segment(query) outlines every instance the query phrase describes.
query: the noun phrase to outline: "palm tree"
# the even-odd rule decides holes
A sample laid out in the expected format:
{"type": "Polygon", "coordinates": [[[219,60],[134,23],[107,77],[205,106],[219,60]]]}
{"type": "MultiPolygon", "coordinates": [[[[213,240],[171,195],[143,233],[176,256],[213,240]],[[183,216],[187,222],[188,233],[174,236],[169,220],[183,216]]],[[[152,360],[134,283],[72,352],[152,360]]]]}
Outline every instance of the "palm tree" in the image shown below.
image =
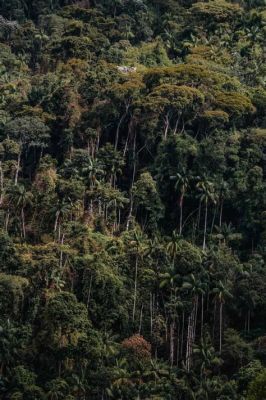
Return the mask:
{"type": "Polygon", "coordinates": [[[132,319],[134,323],[135,317],[137,297],[138,273],[139,261],[139,260],[143,258],[143,257],[147,252],[148,250],[148,246],[146,242],[146,237],[142,233],[135,230],[133,234],[133,241],[131,241],[131,245],[133,245],[135,254],[135,267],[134,290],[132,318],[132,319]]]}
{"type": "Polygon", "coordinates": [[[66,392],[68,391],[69,387],[66,381],[62,379],[58,378],[49,382],[49,383],[47,386],[48,390],[47,395],[47,399],[50,400],[57,400],[64,399],[65,397],[66,392]]]}
{"type": "Polygon", "coordinates": [[[175,184],[175,189],[179,191],[180,195],[179,196],[179,201],[178,199],[180,217],[179,220],[179,235],[182,235],[183,223],[183,208],[184,198],[190,182],[190,176],[186,170],[185,168],[182,168],[181,172],[176,174],[176,176],[171,176],[171,179],[173,179],[177,182],[175,184]]]}
{"type": "Polygon", "coordinates": [[[21,230],[23,239],[27,238],[26,237],[25,216],[25,208],[28,206],[32,205],[33,195],[32,193],[26,190],[25,186],[21,185],[17,185],[12,188],[9,192],[8,196],[9,200],[9,204],[14,204],[15,208],[19,208],[20,210],[21,226],[21,230]]]}
{"type": "Polygon", "coordinates": [[[109,359],[112,357],[114,357],[117,355],[119,346],[117,342],[118,338],[118,335],[114,335],[110,332],[104,332],[103,337],[103,341],[102,352],[107,361],[109,359]]]}
{"type": "Polygon", "coordinates": [[[208,210],[208,205],[209,201],[210,201],[215,204],[216,202],[216,196],[215,191],[214,184],[210,181],[204,176],[197,184],[196,186],[199,192],[199,196],[200,204],[203,203],[205,204],[205,211],[204,226],[203,249],[204,251],[206,248],[206,236],[207,230],[208,210]]]}
{"type": "Polygon", "coordinates": [[[72,390],[75,394],[76,397],[77,395],[77,399],[81,399],[84,400],[86,395],[86,388],[84,380],[84,378],[79,376],[80,375],[73,374],[71,377],[71,382],[72,390]]]}
{"type": "Polygon", "coordinates": [[[173,263],[174,263],[176,255],[177,255],[180,245],[180,238],[181,240],[179,233],[178,235],[176,231],[173,231],[171,240],[168,242],[167,247],[167,252],[170,256],[172,259],[173,263]]]}
{"type": "Polygon", "coordinates": [[[219,351],[221,355],[222,349],[222,335],[223,317],[223,308],[226,298],[231,297],[232,299],[232,295],[227,288],[225,283],[224,283],[220,280],[212,291],[215,295],[215,302],[218,301],[219,305],[219,351]]]}
{"type": "Polygon", "coordinates": [[[203,338],[202,338],[199,344],[194,346],[193,350],[193,354],[195,354],[195,356],[199,358],[200,362],[200,374],[202,380],[204,378],[203,377],[208,375],[208,372],[214,364],[215,365],[220,364],[221,360],[217,358],[214,347],[212,346],[208,337],[206,338],[207,337],[203,338]]]}
{"type": "Polygon", "coordinates": [[[217,234],[214,234],[213,237],[219,240],[219,242],[223,241],[224,244],[227,244],[234,241],[235,242],[240,241],[242,238],[242,234],[237,232],[235,232],[235,228],[233,226],[231,222],[229,224],[225,223],[218,227],[216,225],[215,229],[217,232],[217,234]]]}
{"type": "MultiPolygon", "coordinates": [[[[183,284],[181,289],[189,289],[193,297],[193,301],[196,307],[196,321],[197,320],[199,297],[201,296],[202,301],[201,302],[201,338],[202,336],[202,332],[204,316],[204,296],[206,292],[207,288],[207,283],[202,280],[202,277],[197,277],[193,274],[190,275],[190,276],[186,278],[183,284]]],[[[196,329],[196,326],[193,328],[196,329]]]]}
{"type": "Polygon", "coordinates": [[[58,200],[57,204],[51,210],[54,215],[55,213],[54,232],[56,234],[58,228],[58,237],[60,241],[61,231],[61,225],[65,217],[70,213],[72,208],[72,204],[71,199],[68,199],[68,202],[64,197],[62,200],[58,200]]]}
{"type": "Polygon", "coordinates": [[[111,387],[106,390],[108,395],[110,398],[119,399],[125,398],[123,395],[123,390],[126,389],[133,388],[134,384],[131,378],[131,375],[128,370],[127,360],[124,358],[122,359],[118,359],[117,358],[116,363],[113,367],[112,371],[113,379],[111,386],[111,387]]]}
{"type": "MultiPolygon", "coordinates": [[[[198,314],[199,296],[203,298],[206,289],[206,285],[199,279],[193,274],[186,278],[182,286],[181,290],[188,290],[192,295],[193,302],[193,306],[188,322],[188,330],[187,345],[186,364],[188,371],[190,368],[191,360],[193,344],[194,344],[196,335],[197,320],[198,314]]],[[[203,300],[202,305],[201,328],[202,332],[203,318],[203,300]]]]}
{"type": "Polygon", "coordinates": [[[229,191],[228,187],[228,183],[226,181],[222,180],[219,191],[220,191],[219,196],[220,207],[219,218],[219,225],[221,228],[222,222],[223,212],[224,202],[226,198],[228,195],[228,191],[229,191]]]}

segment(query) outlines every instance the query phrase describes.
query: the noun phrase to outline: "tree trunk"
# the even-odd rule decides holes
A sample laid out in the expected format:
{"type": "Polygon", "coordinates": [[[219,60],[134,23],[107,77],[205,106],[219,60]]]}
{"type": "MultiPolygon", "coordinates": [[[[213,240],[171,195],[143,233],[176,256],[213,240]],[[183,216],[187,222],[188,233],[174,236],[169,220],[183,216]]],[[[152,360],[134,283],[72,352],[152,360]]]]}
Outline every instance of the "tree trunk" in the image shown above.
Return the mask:
{"type": "Polygon", "coordinates": [[[191,328],[192,312],[188,319],[187,339],[186,354],[186,368],[189,373],[190,367],[190,355],[191,337],[191,328]]]}
{"type": "Polygon", "coordinates": [[[182,314],[182,322],[181,337],[181,358],[182,358],[184,353],[183,348],[184,342],[184,338],[185,322],[185,314],[183,309],[182,314]]]}
{"type": "Polygon", "coordinates": [[[21,151],[18,155],[17,164],[15,176],[15,186],[17,185],[18,181],[18,177],[20,168],[21,156],[21,151]]]}
{"type": "Polygon", "coordinates": [[[220,311],[219,309],[220,318],[219,335],[219,351],[221,355],[222,352],[222,332],[223,316],[223,303],[221,300],[220,305],[220,311]]]}
{"type": "Polygon", "coordinates": [[[137,294],[137,287],[138,271],[138,255],[136,256],[135,265],[135,271],[134,288],[134,295],[133,306],[132,319],[134,323],[135,317],[136,306],[137,294]]]}
{"type": "Polygon", "coordinates": [[[26,237],[25,221],[25,219],[24,208],[22,207],[21,211],[21,215],[22,231],[22,236],[24,240],[26,237]]]}
{"type": "Polygon", "coordinates": [[[193,338],[193,343],[195,342],[196,332],[197,325],[198,309],[198,296],[197,294],[195,301],[195,310],[194,323],[193,338]]]}
{"type": "Polygon", "coordinates": [[[177,367],[179,365],[180,351],[180,319],[178,315],[178,321],[177,336],[176,355],[176,363],[177,367]]]}
{"type": "Polygon", "coordinates": [[[10,211],[8,208],[5,220],[5,229],[7,233],[8,231],[9,219],[10,215],[10,211]]]}
{"type": "Polygon", "coordinates": [[[204,316],[204,296],[202,292],[201,299],[201,340],[203,337],[203,332],[204,316]]]}
{"type": "Polygon", "coordinates": [[[150,295],[150,334],[152,338],[153,328],[153,296],[151,292],[150,295]]]}
{"type": "Polygon", "coordinates": [[[91,296],[92,282],[92,275],[91,273],[89,288],[87,299],[87,309],[89,308],[90,296],[91,296]]]}
{"type": "Polygon", "coordinates": [[[54,226],[54,233],[56,233],[59,219],[60,214],[58,210],[56,213],[56,216],[54,226]]]}
{"type": "Polygon", "coordinates": [[[65,234],[63,234],[61,239],[61,243],[59,244],[61,244],[60,255],[59,266],[60,270],[62,270],[63,264],[63,251],[62,247],[64,243],[64,240],[65,234]]]}
{"type": "Polygon", "coordinates": [[[141,334],[142,326],[143,312],[143,305],[142,303],[140,314],[139,330],[139,334],[141,334]]]}
{"type": "Polygon", "coordinates": [[[180,211],[179,228],[179,234],[182,235],[183,221],[183,204],[184,196],[184,192],[182,191],[180,198],[179,207],[180,211]]]}
{"type": "Polygon", "coordinates": [[[119,134],[121,125],[126,115],[127,114],[123,114],[119,121],[116,132],[115,141],[115,147],[114,145],[115,150],[117,150],[119,138],[119,134]]]}
{"type": "Polygon", "coordinates": [[[213,341],[215,337],[215,333],[216,317],[217,301],[215,297],[214,304],[214,308],[213,323],[213,331],[212,333],[213,337],[213,341]]]}
{"type": "Polygon", "coordinates": [[[2,161],[0,161],[0,193],[1,191],[0,196],[0,206],[1,206],[3,202],[4,190],[4,178],[3,174],[2,161]]]}
{"type": "Polygon", "coordinates": [[[133,170],[131,186],[130,193],[130,208],[127,220],[126,229],[127,230],[129,229],[130,221],[132,217],[133,209],[133,188],[135,180],[136,170],[136,132],[134,136],[133,156],[134,159],[133,163],[133,170]]]}
{"type": "Polygon", "coordinates": [[[164,137],[165,141],[167,138],[169,127],[169,114],[168,112],[164,119],[165,123],[164,137]]]}
{"type": "Polygon", "coordinates": [[[172,367],[174,363],[174,322],[171,322],[170,325],[170,363],[172,367]]]}
{"type": "Polygon", "coordinates": [[[210,234],[212,235],[215,223],[216,216],[217,212],[217,206],[215,205],[214,213],[211,226],[210,234]]]}
{"type": "Polygon", "coordinates": [[[220,209],[219,222],[219,227],[223,226],[222,225],[222,221],[223,211],[223,204],[224,202],[222,198],[221,203],[220,209]]]}
{"type": "Polygon", "coordinates": [[[200,200],[199,205],[198,211],[198,215],[197,226],[199,230],[200,227],[201,213],[201,203],[202,203],[200,200]]]}
{"type": "Polygon", "coordinates": [[[204,229],[203,247],[203,250],[207,249],[206,248],[206,240],[207,226],[208,210],[208,202],[206,198],[205,203],[205,214],[204,229]]]}

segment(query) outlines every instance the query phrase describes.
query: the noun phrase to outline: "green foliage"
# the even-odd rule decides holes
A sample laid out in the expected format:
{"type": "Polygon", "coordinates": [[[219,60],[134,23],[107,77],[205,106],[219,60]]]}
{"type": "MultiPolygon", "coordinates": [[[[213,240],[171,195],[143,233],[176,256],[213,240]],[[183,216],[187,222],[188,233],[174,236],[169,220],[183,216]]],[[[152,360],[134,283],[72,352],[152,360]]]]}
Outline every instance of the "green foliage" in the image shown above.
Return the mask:
{"type": "Polygon", "coordinates": [[[25,294],[24,293],[28,287],[29,283],[28,279],[18,276],[1,273],[0,276],[0,288],[1,308],[0,308],[2,316],[6,316],[13,315],[18,318],[23,308],[23,302],[25,294]]]}
{"type": "Polygon", "coordinates": [[[263,0],[208,0],[48,0],[0,0],[0,379],[0,398],[30,400],[103,400],[120,399],[235,400],[264,398],[264,371],[266,360],[266,288],[265,247],[266,238],[265,185],[265,72],[264,53],[265,13],[263,0]]]}
{"type": "Polygon", "coordinates": [[[191,7],[191,12],[196,15],[199,19],[203,19],[208,21],[223,22],[235,18],[237,14],[241,14],[241,9],[238,4],[233,4],[227,1],[221,0],[212,0],[206,3],[202,2],[198,2],[191,7]]]}
{"type": "Polygon", "coordinates": [[[256,400],[263,399],[266,395],[266,375],[265,371],[263,371],[251,382],[249,386],[248,391],[247,399],[250,400],[256,400]]]}

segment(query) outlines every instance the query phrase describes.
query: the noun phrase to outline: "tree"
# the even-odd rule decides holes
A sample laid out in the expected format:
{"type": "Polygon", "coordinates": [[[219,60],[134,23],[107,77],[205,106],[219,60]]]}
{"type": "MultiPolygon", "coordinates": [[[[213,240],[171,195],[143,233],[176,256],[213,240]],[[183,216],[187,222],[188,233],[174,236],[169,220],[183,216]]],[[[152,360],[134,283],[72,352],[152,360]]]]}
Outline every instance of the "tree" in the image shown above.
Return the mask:
{"type": "Polygon", "coordinates": [[[218,301],[219,307],[219,349],[220,355],[222,351],[222,347],[223,327],[223,308],[225,301],[227,297],[232,297],[231,293],[227,290],[226,285],[221,281],[220,280],[214,289],[213,288],[213,292],[215,295],[215,301],[219,300],[218,301]]]}
{"type": "Polygon", "coordinates": [[[16,171],[15,176],[15,186],[18,182],[18,177],[21,166],[21,161],[22,153],[26,152],[31,148],[38,148],[41,150],[40,157],[42,154],[42,150],[47,146],[50,137],[49,133],[49,129],[43,122],[43,121],[36,117],[30,117],[26,116],[16,118],[8,123],[5,127],[6,134],[10,139],[17,140],[20,147],[20,151],[18,155],[16,171]]]}
{"type": "Polygon", "coordinates": [[[179,203],[180,214],[179,223],[179,235],[182,235],[183,223],[183,204],[185,195],[190,183],[190,180],[191,176],[189,176],[185,170],[183,168],[181,173],[177,173],[176,177],[171,177],[171,178],[176,180],[175,188],[180,190],[180,195],[178,203],[179,203]]]}
{"type": "Polygon", "coordinates": [[[139,263],[139,262],[143,257],[147,251],[148,250],[147,246],[145,242],[145,236],[143,236],[141,232],[140,234],[138,231],[134,231],[133,234],[133,240],[131,243],[132,247],[133,245],[133,250],[135,254],[135,264],[134,285],[134,291],[133,302],[132,319],[134,323],[136,310],[137,296],[138,277],[139,263]]]}
{"type": "Polygon", "coordinates": [[[247,399],[250,400],[256,400],[263,399],[266,395],[266,372],[264,371],[263,371],[251,382],[248,388],[248,392],[247,399]]]}
{"type": "MultiPolygon", "coordinates": [[[[204,95],[197,89],[182,85],[182,86],[167,84],[162,84],[154,88],[145,101],[145,107],[152,110],[153,113],[156,112],[159,117],[161,114],[164,122],[164,139],[167,139],[169,129],[172,123],[173,132],[176,134],[183,114],[182,112],[187,113],[191,118],[191,112],[196,113],[197,108],[204,102],[204,95]]],[[[183,126],[181,131],[184,132],[184,119],[183,122],[183,126]]]]}
{"type": "Polygon", "coordinates": [[[25,214],[25,209],[33,204],[33,195],[31,192],[27,191],[25,187],[22,185],[17,185],[19,186],[11,187],[11,188],[8,194],[9,205],[14,204],[16,208],[20,208],[21,224],[21,230],[22,238],[26,240],[26,235],[25,214]]]}
{"type": "Polygon", "coordinates": [[[216,196],[215,191],[214,184],[211,182],[205,177],[203,177],[203,179],[199,181],[196,185],[200,193],[199,192],[200,206],[202,202],[203,202],[205,206],[204,229],[203,243],[202,247],[204,251],[206,248],[206,236],[207,232],[208,212],[208,202],[210,201],[214,203],[216,202],[216,196]]]}

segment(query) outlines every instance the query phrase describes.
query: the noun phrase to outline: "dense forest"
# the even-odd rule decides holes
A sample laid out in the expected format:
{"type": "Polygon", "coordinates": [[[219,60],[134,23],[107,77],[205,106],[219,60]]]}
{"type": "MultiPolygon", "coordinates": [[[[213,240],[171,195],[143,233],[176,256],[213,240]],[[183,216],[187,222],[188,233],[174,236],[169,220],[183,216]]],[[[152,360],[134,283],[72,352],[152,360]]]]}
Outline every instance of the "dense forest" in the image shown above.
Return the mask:
{"type": "Polygon", "coordinates": [[[265,77],[266,6],[264,0],[79,0],[0,0],[0,399],[8,400],[266,400],[266,205],[265,162],[266,158],[265,77]]]}

